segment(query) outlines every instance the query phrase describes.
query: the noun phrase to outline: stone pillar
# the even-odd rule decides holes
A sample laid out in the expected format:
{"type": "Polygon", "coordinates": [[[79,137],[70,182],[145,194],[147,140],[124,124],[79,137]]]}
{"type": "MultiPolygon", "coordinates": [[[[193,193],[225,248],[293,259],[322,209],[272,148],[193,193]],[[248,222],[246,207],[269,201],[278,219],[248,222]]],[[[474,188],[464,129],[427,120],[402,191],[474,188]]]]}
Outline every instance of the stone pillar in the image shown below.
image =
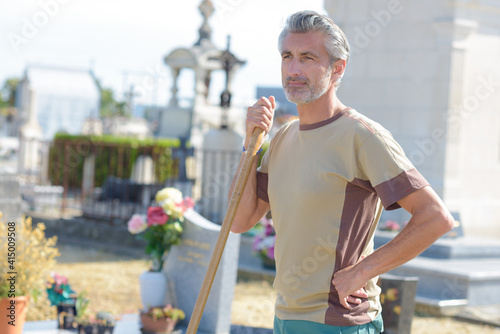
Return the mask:
{"type": "Polygon", "coordinates": [[[0,174],[0,212],[2,212],[2,217],[0,218],[0,222],[7,222],[12,221],[17,222],[21,219],[22,213],[22,203],[20,191],[20,185],[18,180],[15,175],[0,174]]]}
{"type": "Polygon", "coordinates": [[[180,74],[181,69],[179,68],[171,68],[172,74],[172,79],[173,79],[171,91],[172,95],[169,104],[170,107],[176,107],[178,104],[178,99],[177,95],[178,91],[178,78],[180,74]]]}
{"type": "Polygon", "coordinates": [[[84,158],[83,172],[82,187],[82,195],[85,197],[92,195],[92,192],[94,188],[95,168],[95,162],[96,158],[95,154],[92,154],[84,158]]]}
{"type": "Polygon", "coordinates": [[[20,137],[19,158],[18,169],[20,173],[33,175],[35,176],[41,172],[41,158],[40,153],[42,150],[42,146],[41,142],[42,138],[42,130],[38,123],[37,114],[37,99],[36,94],[30,87],[29,92],[29,114],[27,123],[23,125],[20,131],[20,137]]]}

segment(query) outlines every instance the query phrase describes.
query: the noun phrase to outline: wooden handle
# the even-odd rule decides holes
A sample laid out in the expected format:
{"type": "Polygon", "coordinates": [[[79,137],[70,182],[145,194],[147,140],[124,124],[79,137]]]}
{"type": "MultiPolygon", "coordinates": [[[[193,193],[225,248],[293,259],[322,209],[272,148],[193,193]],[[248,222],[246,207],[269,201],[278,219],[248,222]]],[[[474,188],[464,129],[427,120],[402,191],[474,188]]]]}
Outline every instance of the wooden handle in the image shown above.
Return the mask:
{"type": "Polygon", "coordinates": [[[203,282],[188,326],[186,334],[196,334],[215,276],[225,247],[238,206],[255,158],[258,149],[258,145],[261,141],[264,134],[262,128],[255,128],[250,141],[249,146],[246,152],[240,172],[237,179],[219,235],[203,282]]]}

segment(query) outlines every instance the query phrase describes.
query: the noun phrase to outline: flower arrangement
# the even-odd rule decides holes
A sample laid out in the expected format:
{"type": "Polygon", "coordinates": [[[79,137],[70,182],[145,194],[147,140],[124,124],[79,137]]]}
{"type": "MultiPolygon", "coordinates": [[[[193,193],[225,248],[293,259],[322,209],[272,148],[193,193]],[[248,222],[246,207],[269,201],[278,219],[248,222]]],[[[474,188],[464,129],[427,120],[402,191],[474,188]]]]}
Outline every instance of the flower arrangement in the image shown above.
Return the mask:
{"type": "Polygon", "coordinates": [[[134,214],[128,222],[128,229],[130,233],[136,234],[141,238],[147,241],[145,252],[152,257],[153,261],[152,271],[161,271],[163,266],[163,259],[173,245],[179,244],[183,229],[182,224],[185,211],[193,207],[193,202],[191,198],[187,197],[183,198],[182,194],[178,189],[169,187],[156,192],[155,200],[158,206],[150,206],[147,211],[147,215],[134,214]]]}
{"type": "Polygon", "coordinates": [[[185,314],[181,309],[175,308],[171,305],[170,304],[163,307],[153,307],[148,310],[145,314],[149,315],[154,321],[165,318],[169,318],[173,320],[182,320],[185,318],[185,314]]]}
{"type": "Polygon", "coordinates": [[[46,289],[48,296],[49,301],[50,301],[52,306],[56,306],[62,304],[74,304],[76,297],[75,292],[71,288],[66,277],[62,275],[52,272],[49,278],[46,283],[46,289]]]}
{"type": "Polygon", "coordinates": [[[257,253],[263,260],[275,260],[274,253],[274,248],[275,244],[276,236],[273,224],[271,218],[264,217],[259,223],[262,227],[261,232],[256,235],[254,239],[253,246],[253,251],[257,253]]]}
{"type": "Polygon", "coordinates": [[[185,319],[185,313],[180,309],[175,308],[171,305],[167,305],[163,307],[154,307],[150,308],[147,312],[141,312],[140,317],[143,329],[148,332],[171,333],[174,329],[178,321],[185,319]]]}

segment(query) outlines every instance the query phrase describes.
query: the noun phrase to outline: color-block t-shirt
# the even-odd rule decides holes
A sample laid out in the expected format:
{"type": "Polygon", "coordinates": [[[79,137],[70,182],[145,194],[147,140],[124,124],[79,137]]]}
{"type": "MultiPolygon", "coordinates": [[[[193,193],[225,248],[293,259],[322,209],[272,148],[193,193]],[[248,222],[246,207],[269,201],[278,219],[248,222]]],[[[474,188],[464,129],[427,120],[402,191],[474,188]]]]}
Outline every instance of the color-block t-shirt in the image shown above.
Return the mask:
{"type": "MultiPolygon", "coordinates": [[[[397,201],[428,184],[407,158],[390,133],[379,124],[349,108],[333,117],[320,123],[300,126],[298,121],[293,121],[283,126],[274,137],[258,168],[258,197],[270,203],[276,234],[275,255],[277,268],[274,286],[278,293],[276,304],[276,316],[283,320],[305,320],[337,326],[349,326],[371,322],[381,311],[379,299],[380,290],[376,284],[377,278],[372,279],[365,288],[369,296],[359,305],[353,305],[351,310],[345,309],[339,302],[337,293],[331,282],[335,272],[357,262],[367,242],[369,230],[374,218],[379,196],[386,210],[399,208],[397,201]]],[[[373,242],[370,242],[366,255],[373,251],[373,242]]]]}

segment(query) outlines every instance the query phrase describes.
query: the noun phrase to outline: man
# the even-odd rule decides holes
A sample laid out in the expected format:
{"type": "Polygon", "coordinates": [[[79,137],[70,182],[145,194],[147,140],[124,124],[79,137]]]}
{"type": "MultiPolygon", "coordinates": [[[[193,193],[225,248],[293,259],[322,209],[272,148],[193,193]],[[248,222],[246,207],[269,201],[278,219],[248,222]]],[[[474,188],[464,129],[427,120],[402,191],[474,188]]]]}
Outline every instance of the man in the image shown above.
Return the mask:
{"type": "MultiPolygon", "coordinates": [[[[279,38],[279,49],[282,59],[282,85],[288,99],[297,104],[299,119],[283,126],[274,137],[257,171],[257,162],[253,167],[232,226],[232,232],[241,233],[251,228],[271,209],[277,237],[275,246],[276,274],[274,285],[278,293],[274,329],[275,333],[377,333],[382,331],[381,308],[379,298],[380,290],[376,284],[377,276],[413,259],[453,226],[453,220],[447,209],[420,173],[416,170],[387,130],[378,124],[343,104],[335,94],[344,72],[349,55],[349,45],[343,32],[327,17],[311,11],[303,11],[290,16],[279,38]],[[402,207],[413,216],[405,227],[390,243],[374,251],[369,239],[370,228],[374,222],[378,198],[387,210],[402,207]]],[[[251,135],[256,127],[270,131],[276,101],[271,97],[263,97],[254,105],[248,108],[246,126],[247,133],[244,148],[248,147],[251,135]]]]}

